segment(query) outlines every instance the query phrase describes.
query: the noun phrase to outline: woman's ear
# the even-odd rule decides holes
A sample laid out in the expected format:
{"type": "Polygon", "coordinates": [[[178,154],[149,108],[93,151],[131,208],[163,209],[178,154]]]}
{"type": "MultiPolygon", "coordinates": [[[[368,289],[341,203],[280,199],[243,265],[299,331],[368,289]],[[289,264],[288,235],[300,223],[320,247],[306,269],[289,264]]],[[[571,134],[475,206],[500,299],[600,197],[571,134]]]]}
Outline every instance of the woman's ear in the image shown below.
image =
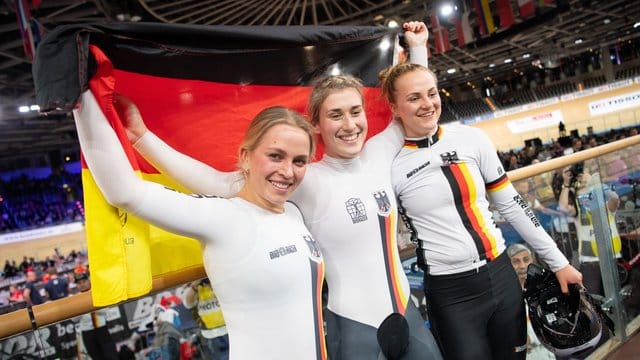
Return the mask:
{"type": "Polygon", "coordinates": [[[399,120],[399,119],[396,113],[397,109],[397,106],[395,104],[391,103],[390,106],[392,112],[392,116],[397,120],[399,120]]]}
{"type": "Polygon", "coordinates": [[[240,169],[243,174],[247,174],[249,169],[249,161],[248,159],[249,155],[249,151],[245,149],[241,149],[240,153],[239,158],[240,169]]]}

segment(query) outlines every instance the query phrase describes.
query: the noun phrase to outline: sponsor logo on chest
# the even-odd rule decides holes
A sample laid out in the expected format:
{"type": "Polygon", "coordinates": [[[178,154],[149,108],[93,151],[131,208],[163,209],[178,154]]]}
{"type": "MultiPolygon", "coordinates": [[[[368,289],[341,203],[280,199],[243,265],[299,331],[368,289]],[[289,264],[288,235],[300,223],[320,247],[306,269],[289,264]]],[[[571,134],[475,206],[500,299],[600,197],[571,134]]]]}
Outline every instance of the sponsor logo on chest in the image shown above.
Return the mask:
{"type": "MultiPolygon", "coordinates": [[[[351,219],[353,224],[363,222],[368,220],[366,208],[364,202],[359,198],[350,198],[345,203],[346,210],[351,219]]],[[[372,195],[377,205],[377,211],[379,215],[386,216],[390,213],[391,207],[391,202],[385,190],[379,190],[372,193],[372,195]]]]}

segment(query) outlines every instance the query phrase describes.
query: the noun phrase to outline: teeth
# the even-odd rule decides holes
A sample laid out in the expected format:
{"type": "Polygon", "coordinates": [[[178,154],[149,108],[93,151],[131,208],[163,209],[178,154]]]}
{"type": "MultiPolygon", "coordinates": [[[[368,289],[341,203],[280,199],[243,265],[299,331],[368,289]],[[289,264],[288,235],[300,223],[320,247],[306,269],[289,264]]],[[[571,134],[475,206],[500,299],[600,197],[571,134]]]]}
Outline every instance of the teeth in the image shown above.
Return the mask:
{"type": "Polygon", "coordinates": [[[280,189],[287,189],[290,185],[287,183],[283,183],[279,182],[271,181],[272,185],[280,189]]]}
{"type": "Polygon", "coordinates": [[[355,134],[347,135],[343,135],[339,137],[341,140],[348,141],[353,141],[357,139],[358,135],[356,132],[355,134]]]}

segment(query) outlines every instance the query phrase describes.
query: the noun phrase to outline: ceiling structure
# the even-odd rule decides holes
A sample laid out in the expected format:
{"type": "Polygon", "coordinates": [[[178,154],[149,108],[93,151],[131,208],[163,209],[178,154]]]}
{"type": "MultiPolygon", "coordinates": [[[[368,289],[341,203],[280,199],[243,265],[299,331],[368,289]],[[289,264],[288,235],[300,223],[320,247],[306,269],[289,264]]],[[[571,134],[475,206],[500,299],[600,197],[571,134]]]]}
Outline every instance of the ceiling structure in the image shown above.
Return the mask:
{"type": "MultiPolygon", "coordinates": [[[[457,46],[455,27],[445,19],[439,20],[447,29],[452,49],[439,55],[435,52],[433,30],[430,37],[430,66],[438,76],[440,86],[451,92],[462,91],[471,84],[477,86],[487,76],[497,79],[531,68],[534,61],[541,67],[560,67],[563,59],[629,42],[640,42],[640,26],[634,24],[640,22],[640,2],[636,0],[554,0],[553,4],[540,9],[535,16],[527,20],[518,19],[518,1],[511,0],[516,23],[508,29],[500,29],[491,36],[481,38],[462,47],[457,46]],[[448,73],[448,69],[456,69],[456,73],[448,73]]],[[[386,26],[391,20],[401,23],[405,21],[419,19],[424,20],[432,30],[429,17],[432,9],[445,0],[181,0],[24,0],[31,8],[31,15],[45,32],[61,24],[98,22],[135,21],[219,25],[374,25],[386,26]]],[[[18,167],[29,157],[46,156],[52,152],[77,152],[77,140],[73,123],[64,115],[41,116],[37,112],[17,113],[18,106],[34,104],[34,93],[30,62],[25,54],[17,20],[14,0],[0,1],[0,170],[18,167]]],[[[478,23],[472,13],[470,21],[473,28],[478,23]]],[[[448,0],[455,2],[462,9],[464,0],[448,0]]],[[[495,14],[495,0],[489,0],[495,14]]]]}

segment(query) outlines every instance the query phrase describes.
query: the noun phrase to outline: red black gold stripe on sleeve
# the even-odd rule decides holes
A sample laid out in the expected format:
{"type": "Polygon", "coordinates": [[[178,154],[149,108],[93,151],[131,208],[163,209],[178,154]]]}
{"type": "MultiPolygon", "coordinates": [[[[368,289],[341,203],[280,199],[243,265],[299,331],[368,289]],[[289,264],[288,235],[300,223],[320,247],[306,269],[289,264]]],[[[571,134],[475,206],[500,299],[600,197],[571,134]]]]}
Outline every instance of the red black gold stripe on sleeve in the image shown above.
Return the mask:
{"type": "Polygon", "coordinates": [[[313,307],[315,323],[314,325],[315,329],[315,341],[317,360],[325,360],[328,358],[324,333],[324,327],[322,307],[322,292],[324,277],[324,263],[320,261],[317,262],[310,260],[311,272],[313,288],[313,298],[314,302],[313,307]]]}
{"type": "Polygon", "coordinates": [[[495,192],[504,189],[510,182],[506,174],[503,174],[503,175],[494,181],[485,185],[488,192],[495,192]]]}
{"type": "Polygon", "coordinates": [[[396,222],[396,211],[392,211],[388,216],[378,215],[385,264],[387,277],[388,286],[390,290],[391,302],[393,307],[393,311],[402,314],[406,313],[405,312],[408,299],[405,295],[401,286],[400,273],[404,269],[399,269],[394,260],[398,251],[395,227],[391,225],[396,222]]]}
{"type": "Polygon", "coordinates": [[[488,229],[479,209],[477,205],[477,190],[467,166],[464,162],[446,167],[442,167],[443,172],[449,184],[453,194],[456,208],[462,222],[475,243],[480,259],[491,261],[497,257],[496,239],[488,229]]]}

